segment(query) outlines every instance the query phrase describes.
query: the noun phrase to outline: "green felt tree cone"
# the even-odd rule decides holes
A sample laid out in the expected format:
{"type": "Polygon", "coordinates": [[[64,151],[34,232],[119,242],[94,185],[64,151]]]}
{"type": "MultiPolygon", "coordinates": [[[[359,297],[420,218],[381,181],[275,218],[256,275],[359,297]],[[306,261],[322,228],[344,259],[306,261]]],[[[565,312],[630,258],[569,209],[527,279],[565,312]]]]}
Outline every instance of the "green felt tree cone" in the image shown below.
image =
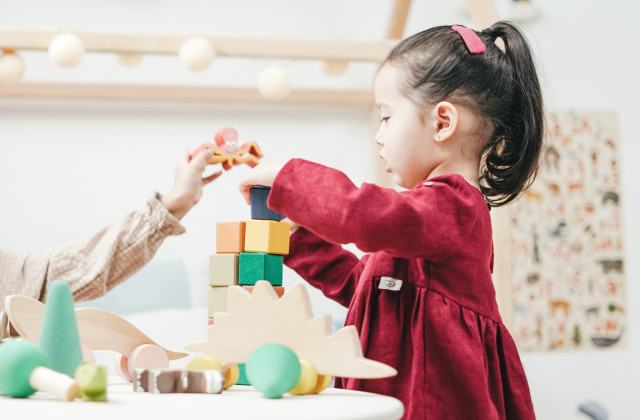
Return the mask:
{"type": "Polygon", "coordinates": [[[68,375],[73,376],[76,369],[83,359],[74,307],[72,294],[68,283],[62,280],[55,280],[50,284],[45,303],[45,307],[38,344],[47,357],[49,368],[68,375]]]}

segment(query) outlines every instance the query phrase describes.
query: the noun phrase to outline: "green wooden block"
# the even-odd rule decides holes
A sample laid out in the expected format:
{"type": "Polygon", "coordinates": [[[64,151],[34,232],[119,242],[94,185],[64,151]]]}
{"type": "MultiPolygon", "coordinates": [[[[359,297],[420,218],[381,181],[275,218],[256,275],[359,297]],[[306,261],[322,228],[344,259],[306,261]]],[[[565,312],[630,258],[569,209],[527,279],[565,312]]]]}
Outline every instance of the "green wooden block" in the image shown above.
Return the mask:
{"type": "Polygon", "coordinates": [[[263,253],[241,253],[239,259],[239,285],[253,285],[260,280],[267,280],[274,286],[282,286],[283,264],[283,256],[263,253]]]}
{"type": "Polygon", "coordinates": [[[75,372],[75,379],[77,384],[80,389],[80,396],[84,401],[107,402],[107,372],[106,367],[82,362],[75,372]]]}
{"type": "Polygon", "coordinates": [[[238,285],[238,274],[239,254],[216,254],[210,255],[209,274],[209,286],[221,286],[238,285]]]}
{"type": "Polygon", "coordinates": [[[250,384],[246,375],[245,364],[238,364],[239,372],[239,377],[237,383],[236,381],[236,385],[250,385],[250,384]]]}

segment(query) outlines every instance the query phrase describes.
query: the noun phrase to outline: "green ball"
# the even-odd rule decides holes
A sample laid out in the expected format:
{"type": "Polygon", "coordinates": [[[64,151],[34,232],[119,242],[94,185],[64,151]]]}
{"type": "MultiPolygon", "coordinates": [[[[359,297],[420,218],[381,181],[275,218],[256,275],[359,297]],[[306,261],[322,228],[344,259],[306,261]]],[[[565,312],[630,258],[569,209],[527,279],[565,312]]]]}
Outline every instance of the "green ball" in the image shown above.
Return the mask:
{"type": "Polygon", "coordinates": [[[269,343],[261,346],[252,352],[246,364],[246,372],[249,383],[259,391],[267,398],[278,398],[293,388],[297,383],[300,377],[301,372],[301,368],[299,360],[296,354],[287,346],[277,343],[269,343]]]}
{"type": "Polygon", "coordinates": [[[46,366],[47,362],[45,354],[33,343],[23,340],[13,340],[8,342],[3,342],[0,346],[0,393],[12,397],[24,398],[35,393],[29,382],[30,376],[35,367],[46,366]]]}

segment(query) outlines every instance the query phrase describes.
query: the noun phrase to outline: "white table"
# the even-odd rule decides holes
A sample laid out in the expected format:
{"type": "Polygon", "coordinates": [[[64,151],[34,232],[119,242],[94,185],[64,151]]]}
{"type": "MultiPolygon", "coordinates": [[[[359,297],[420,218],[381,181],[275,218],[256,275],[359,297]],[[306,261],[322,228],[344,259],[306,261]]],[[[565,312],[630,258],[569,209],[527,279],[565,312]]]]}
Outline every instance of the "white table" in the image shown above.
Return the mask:
{"type": "Polygon", "coordinates": [[[177,420],[186,419],[222,419],[226,420],[245,419],[272,419],[283,420],[290,419],[327,420],[332,419],[367,420],[400,419],[404,411],[402,403],[395,398],[368,393],[329,388],[317,395],[295,396],[287,394],[278,399],[266,399],[254,387],[237,385],[219,394],[156,394],[133,392],[132,384],[115,377],[109,377],[107,403],[77,401],[71,402],[58,401],[43,393],[38,393],[26,399],[14,399],[0,396],[0,418],[10,420],[62,419],[67,420],[113,420],[142,419],[146,420],[165,419],[177,420]]]}

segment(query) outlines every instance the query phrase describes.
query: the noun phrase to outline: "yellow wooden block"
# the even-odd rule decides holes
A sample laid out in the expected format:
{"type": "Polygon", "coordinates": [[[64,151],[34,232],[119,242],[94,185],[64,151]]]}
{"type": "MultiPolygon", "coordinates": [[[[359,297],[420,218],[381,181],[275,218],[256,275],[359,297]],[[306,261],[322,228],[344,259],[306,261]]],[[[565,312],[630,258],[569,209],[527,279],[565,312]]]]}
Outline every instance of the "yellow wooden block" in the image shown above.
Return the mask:
{"type": "Polygon", "coordinates": [[[226,286],[238,284],[239,254],[216,254],[210,255],[209,274],[209,286],[226,286]]]}
{"type": "Polygon", "coordinates": [[[246,222],[245,245],[244,252],[259,252],[263,253],[285,255],[289,253],[289,238],[290,224],[286,222],[267,220],[249,220],[246,222]]]}
{"type": "Polygon", "coordinates": [[[245,232],[245,222],[241,221],[239,222],[220,222],[216,224],[216,253],[220,254],[225,253],[238,253],[243,252],[244,248],[245,232]]]}
{"type": "Polygon", "coordinates": [[[228,286],[219,287],[217,286],[210,286],[208,293],[208,317],[213,317],[214,312],[228,312],[228,286]]]}

